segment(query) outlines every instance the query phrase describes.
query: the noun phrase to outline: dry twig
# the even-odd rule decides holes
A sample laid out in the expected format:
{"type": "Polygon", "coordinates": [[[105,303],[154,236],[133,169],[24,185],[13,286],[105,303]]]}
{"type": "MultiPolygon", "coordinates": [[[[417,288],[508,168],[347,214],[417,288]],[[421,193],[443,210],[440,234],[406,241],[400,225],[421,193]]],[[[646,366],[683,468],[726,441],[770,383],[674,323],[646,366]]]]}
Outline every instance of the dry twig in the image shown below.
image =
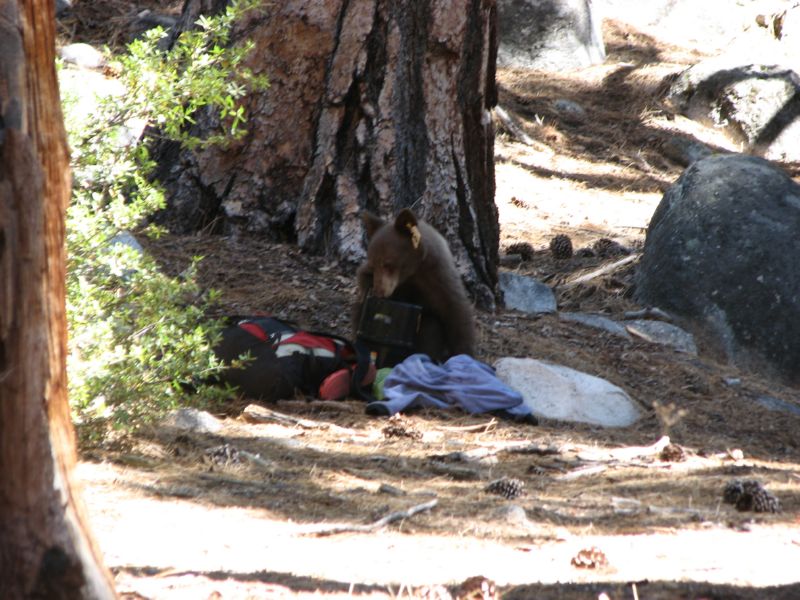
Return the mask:
{"type": "Polygon", "coordinates": [[[272,422],[284,425],[300,427],[304,429],[311,429],[326,430],[334,432],[353,435],[355,431],[351,429],[342,427],[329,423],[296,417],[275,411],[259,405],[251,404],[246,407],[242,414],[245,419],[252,423],[263,423],[272,422]]]}
{"type": "Polygon", "coordinates": [[[609,274],[634,261],[639,259],[642,253],[636,253],[625,257],[608,265],[606,265],[596,270],[573,279],[561,285],[560,288],[563,290],[569,289],[578,285],[609,274]]]}
{"type": "Polygon", "coordinates": [[[497,420],[494,418],[485,423],[465,426],[441,426],[436,429],[449,432],[488,432],[494,430],[497,425],[497,420]]]}
{"type": "Polygon", "coordinates": [[[562,481],[569,481],[583,477],[598,474],[608,469],[608,465],[594,465],[580,468],[555,477],[555,479],[562,481]]]}
{"type": "Polygon", "coordinates": [[[274,472],[275,468],[275,464],[263,459],[259,456],[244,450],[239,450],[239,454],[254,464],[269,472],[274,472]]]}
{"type": "Polygon", "coordinates": [[[412,507],[404,511],[398,511],[390,513],[382,518],[370,524],[365,525],[359,524],[344,524],[315,526],[306,532],[302,532],[306,535],[325,536],[351,532],[368,533],[376,531],[396,521],[406,519],[424,511],[430,510],[438,504],[438,499],[434,499],[412,507]]]}
{"type": "Polygon", "coordinates": [[[649,446],[636,446],[612,449],[589,449],[583,450],[578,453],[578,458],[587,461],[629,461],[638,458],[658,455],[664,448],[670,444],[670,437],[664,436],[655,443],[649,446]]]}
{"type": "Polygon", "coordinates": [[[509,133],[520,142],[529,146],[535,146],[535,141],[523,131],[521,127],[515,122],[505,109],[498,105],[494,109],[495,114],[509,133]]]}

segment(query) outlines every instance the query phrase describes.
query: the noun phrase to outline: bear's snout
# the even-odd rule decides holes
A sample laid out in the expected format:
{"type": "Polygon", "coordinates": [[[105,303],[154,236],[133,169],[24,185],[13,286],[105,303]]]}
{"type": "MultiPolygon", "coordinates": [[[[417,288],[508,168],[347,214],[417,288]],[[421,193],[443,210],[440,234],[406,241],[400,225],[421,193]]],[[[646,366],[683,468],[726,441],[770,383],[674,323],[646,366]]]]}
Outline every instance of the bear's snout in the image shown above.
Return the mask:
{"type": "Polygon", "coordinates": [[[380,298],[389,298],[393,293],[397,287],[399,282],[396,275],[383,272],[374,274],[373,279],[373,287],[372,292],[373,296],[380,298]]]}

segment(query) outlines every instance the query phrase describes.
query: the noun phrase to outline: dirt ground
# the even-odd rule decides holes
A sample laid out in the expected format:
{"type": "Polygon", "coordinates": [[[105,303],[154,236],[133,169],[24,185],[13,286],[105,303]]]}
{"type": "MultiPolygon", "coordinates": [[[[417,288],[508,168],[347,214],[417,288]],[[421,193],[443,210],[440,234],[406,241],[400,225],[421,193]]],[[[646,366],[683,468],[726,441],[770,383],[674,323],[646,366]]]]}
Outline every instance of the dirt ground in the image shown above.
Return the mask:
{"type": "MultiPolygon", "coordinates": [[[[387,420],[366,416],[359,401],[327,402],[298,397],[259,409],[240,397],[217,415],[213,433],[188,432],[164,426],[144,433],[125,445],[84,451],[78,471],[94,531],[122,596],[128,598],[492,598],[491,584],[502,598],[798,598],[800,587],[800,416],[769,410],[755,400],[766,395],[800,406],[800,392],[759,374],[730,367],[699,339],[698,357],[635,338],[627,340],[551,316],[536,317],[500,310],[478,314],[479,358],[490,364],[503,355],[544,359],[605,378],[628,392],[644,411],[636,425],[618,430],[546,420],[534,427],[451,411],[425,410],[387,420]],[[781,501],[778,513],[740,512],[723,501],[723,487],[733,479],[757,479],[781,501]],[[523,494],[511,500],[486,491],[487,484],[502,477],[519,480],[523,494]],[[683,450],[672,457],[658,453],[664,435],[683,450]]],[[[665,79],[703,56],[698,50],[662,42],[621,21],[607,20],[604,29],[607,63],[568,74],[500,71],[500,104],[530,138],[526,143],[499,120],[496,148],[497,194],[503,249],[514,243],[530,243],[532,255],[512,268],[554,286],[560,311],[596,312],[615,319],[640,308],[630,298],[636,261],[582,284],[571,285],[575,278],[617,261],[620,255],[554,259],[547,247],[554,234],[568,234],[577,250],[610,238],[634,253],[643,245],[647,222],[665,190],[683,170],[671,158],[664,142],[683,135],[731,151],[732,144],[670,112],[661,102],[665,79]],[[558,110],[557,100],[571,100],[584,108],[588,117],[578,120],[558,110]]],[[[287,246],[252,238],[169,236],[147,245],[170,272],[179,273],[193,256],[202,255],[201,281],[222,292],[221,314],[268,312],[313,329],[347,335],[353,270],[287,246]]],[[[89,8],[62,26],[62,35],[108,35],[102,27],[88,27],[89,8]]],[[[784,165],[797,178],[799,165],[784,165]]]]}

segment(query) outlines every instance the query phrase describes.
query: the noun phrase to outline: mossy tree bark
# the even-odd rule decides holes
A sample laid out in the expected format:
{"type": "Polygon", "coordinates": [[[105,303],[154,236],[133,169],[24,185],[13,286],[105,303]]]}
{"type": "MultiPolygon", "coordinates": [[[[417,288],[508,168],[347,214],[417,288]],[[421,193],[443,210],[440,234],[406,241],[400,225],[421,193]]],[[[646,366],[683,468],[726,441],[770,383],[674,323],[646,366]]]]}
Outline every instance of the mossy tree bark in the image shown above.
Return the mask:
{"type": "Polygon", "coordinates": [[[69,163],[54,64],[54,3],[49,0],[0,0],[0,596],[4,599],[33,598],[114,598],[113,586],[107,572],[100,565],[99,554],[86,528],[82,508],[71,483],[71,474],[76,458],[66,390],[66,348],[64,218],[70,191],[69,163]]]}
{"type": "MultiPolygon", "coordinates": [[[[492,306],[496,294],[499,229],[494,196],[493,125],[489,110],[495,105],[496,9],[494,0],[298,0],[265,4],[264,10],[245,19],[236,35],[254,40],[256,47],[249,66],[271,78],[271,88],[248,99],[248,138],[226,149],[211,149],[195,155],[162,148],[160,177],[167,183],[171,199],[170,225],[185,230],[217,225],[219,231],[253,231],[277,240],[295,241],[307,251],[326,254],[355,263],[364,257],[364,238],[359,213],[365,208],[386,217],[410,205],[446,236],[470,291],[480,306],[492,306]]],[[[189,23],[204,9],[219,8],[220,0],[187,0],[183,22],[189,23]]],[[[212,124],[209,117],[199,127],[212,124]]]]}

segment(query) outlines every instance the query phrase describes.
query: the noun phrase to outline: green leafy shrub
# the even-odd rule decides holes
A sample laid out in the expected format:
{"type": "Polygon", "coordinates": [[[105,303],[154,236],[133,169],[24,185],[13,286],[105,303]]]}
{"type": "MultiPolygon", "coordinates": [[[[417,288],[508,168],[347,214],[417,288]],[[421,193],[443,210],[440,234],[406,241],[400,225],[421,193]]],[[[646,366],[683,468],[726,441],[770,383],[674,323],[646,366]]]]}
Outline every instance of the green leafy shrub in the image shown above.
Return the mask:
{"type": "Polygon", "coordinates": [[[166,35],[162,29],[150,30],[110,66],[118,75],[119,90],[95,97],[93,107],[84,95],[64,94],[64,112],[72,154],[73,196],[67,215],[68,272],[67,277],[67,313],[70,330],[70,353],[68,361],[71,406],[83,438],[102,436],[108,425],[130,431],[187,402],[203,405],[228,396],[230,392],[201,382],[220,368],[211,350],[220,332],[220,323],[206,318],[207,309],[217,296],[201,289],[196,279],[196,261],[178,277],[166,276],[151,257],[141,251],[127,231],[150,235],[163,233],[146,219],[165,205],[162,191],[150,177],[154,166],[147,149],[153,135],[165,136],[192,148],[225,143],[242,135],[245,116],[240,100],[248,90],[264,88],[268,83],[243,65],[253,44],[230,45],[228,36],[235,20],[258,6],[258,0],[233,1],[223,15],[200,18],[195,29],[182,33],[170,51],[159,50],[159,41],[166,35]],[[220,129],[201,139],[187,132],[201,109],[218,114],[220,129]]]}

